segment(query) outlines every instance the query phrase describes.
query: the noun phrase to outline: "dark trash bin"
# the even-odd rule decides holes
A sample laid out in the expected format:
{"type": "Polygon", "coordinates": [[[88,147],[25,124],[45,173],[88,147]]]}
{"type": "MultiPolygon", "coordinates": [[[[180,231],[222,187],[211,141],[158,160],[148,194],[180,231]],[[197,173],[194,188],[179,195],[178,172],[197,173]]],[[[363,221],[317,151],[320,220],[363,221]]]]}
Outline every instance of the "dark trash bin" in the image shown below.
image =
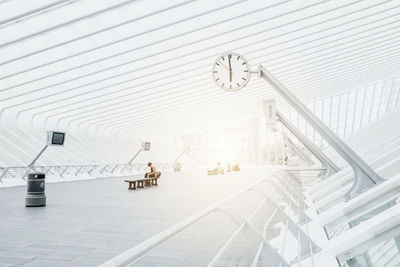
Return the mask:
{"type": "Polygon", "coordinates": [[[25,200],[25,203],[26,207],[33,207],[44,206],[46,205],[45,184],[45,174],[43,173],[29,173],[27,176],[27,192],[25,200]]]}

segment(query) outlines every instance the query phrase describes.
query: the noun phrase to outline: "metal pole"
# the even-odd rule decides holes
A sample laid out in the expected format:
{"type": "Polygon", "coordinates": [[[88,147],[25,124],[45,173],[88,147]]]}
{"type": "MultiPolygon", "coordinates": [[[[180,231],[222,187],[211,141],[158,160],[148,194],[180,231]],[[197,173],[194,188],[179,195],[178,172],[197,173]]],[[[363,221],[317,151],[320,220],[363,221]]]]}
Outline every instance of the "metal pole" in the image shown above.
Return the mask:
{"type": "Polygon", "coordinates": [[[276,111],[277,116],[279,120],[297,139],[321,162],[323,168],[326,168],[325,177],[327,177],[339,171],[340,169],[337,165],[330,160],[318,147],[314,144],[297,128],[288,121],[280,112],[276,111]]]}
{"type": "Polygon", "coordinates": [[[180,155],[179,153],[179,155],[175,160],[173,163],[175,164],[179,159],[185,152],[184,150],[180,155]]]}
{"type": "Polygon", "coordinates": [[[28,166],[27,170],[22,178],[23,179],[25,180],[25,178],[30,170],[31,170],[34,164],[44,152],[47,149],[48,145],[45,145],[45,146],[34,159],[28,166]]]}
{"type": "Polygon", "coordinates": [[[48,145],[46,145],[39,153],[35,158],[28,166],[28,167],[32,167],[34,164],[45,150],[47,149],[48,145]]]}
{"type": "Polygon", "coordinates": [[[335,150],[351,167],[354,173],[354,182],[350,190],[345,194],[345,198],[348,200],[354,197],[364,191],[384,181],[370,166],[366,163],[343,141],[336,135],[314,114],[282,84],[268,71],[261,65],[259,67],[259,75],[267,81],[292,107],[296,109],[298,113],[302,115],[314,128],[335,150]]]}
{"type": "Polygon", "coordinates": [[[142,148],[140,148],[137,152],[128,163],[129,166],[132,162],[138,155],[142,150],[142,148]]]}

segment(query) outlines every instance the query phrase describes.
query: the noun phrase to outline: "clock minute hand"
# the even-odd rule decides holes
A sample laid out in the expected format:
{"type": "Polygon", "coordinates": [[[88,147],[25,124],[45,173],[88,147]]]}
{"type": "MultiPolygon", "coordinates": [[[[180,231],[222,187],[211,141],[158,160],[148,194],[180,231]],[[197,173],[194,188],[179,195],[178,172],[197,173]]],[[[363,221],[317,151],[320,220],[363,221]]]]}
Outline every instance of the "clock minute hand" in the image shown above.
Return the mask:
{"type": "Polygon", "coordinates": [[[229,65],[229,72],[230,82],[232,82],[232,75],[231,60],[231,56],[229,53],[228,57],[229,65]]]}

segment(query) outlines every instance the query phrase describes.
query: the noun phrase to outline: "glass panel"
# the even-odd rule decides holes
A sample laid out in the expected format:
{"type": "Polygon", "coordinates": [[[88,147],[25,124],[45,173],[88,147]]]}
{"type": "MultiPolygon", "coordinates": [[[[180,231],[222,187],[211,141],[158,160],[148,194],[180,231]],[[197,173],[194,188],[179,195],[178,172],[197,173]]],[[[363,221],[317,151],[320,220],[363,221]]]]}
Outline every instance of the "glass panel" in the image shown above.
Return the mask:
{"type": "Polygon", "coordinates": [[[369,209],[351,220],[344,223],[338,224],[334,222],[325,226],[326,231],[329,239],[336,237],[344,233],[348,230],[373,217],[384,211],[397,204],[398,199],[400,195],[400,193],[392,197],[382,203],[380,203],[372,208],[369,209]]]}

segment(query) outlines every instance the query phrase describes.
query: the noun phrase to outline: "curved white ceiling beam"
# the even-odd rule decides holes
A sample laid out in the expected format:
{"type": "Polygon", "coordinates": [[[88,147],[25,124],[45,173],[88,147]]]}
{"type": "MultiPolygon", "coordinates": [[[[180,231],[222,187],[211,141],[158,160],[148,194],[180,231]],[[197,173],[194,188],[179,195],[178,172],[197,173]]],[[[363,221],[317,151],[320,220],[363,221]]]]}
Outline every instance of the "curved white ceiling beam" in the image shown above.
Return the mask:
{"type": "MultiPolygon", "coordinates": [[[[0,61],[0,66],[6,65],[24,59],[67,45],[111,30],[114,30],[119,27],[151,17],[162,14],[162,13],[193,3],[200,0],[186,0],[185,2],[179,3],[156,11],[148,14],[113,25],[75,38],[43,48],[43,49],[38,50],[13,58],[4,61],[0,61]]],[[[163,26],[147,30],[119,39],[100,45],[91,48],[80,52],[45,63],[43,66],[66,60],[72,57],[82,56],[87,53],[109,46],[113,45],[133,39],[146,34],[150,34],[156,31],[196,18],[221,9],[236,5],[237,4],[243,3],[248,0],[236,0],[235,2],[228,4],[223,5],[216,3],[214,6],[218,5],[218,7],[213,9],[209,12],[205,12],[200,15],[196,15],[167,24],[163,26]]],[[[22,71],[26,73],[26,70],[22,71]]],[[[132,1],[137,1],[135,0],[129,0],[132,1]]],[[[43,65],[38,65],[41,67],[43,65]]]]}
{"type": "MultiPolygon", "coordinates": [[[[353,57],[362,56],[363,54],[359,53],[355,53],[354,55],[349,57],[347,56],[348,58],[353,57]]],[[[390,45],[394,46],[396,45],[395,40],[396,39],[392,39],[392,44],[390,45]]],[[[335,56],[335,57],[338,62],[341,58],[336,55],[335,56]]],[[[115,103],[113,103],[113,107],[115,110],[115,103]]],[[[364,51],[364,54],[365,56],[365,53],[368,53],[368,51],[364,51]]],[[[150,96],[153,94],[151,93],[147,94],[150,96]]],[[[191,84],[184,84],[188,86],[191,84]]],[[[126,101],[122,101],[124,102],[128,102],[127,99],[126,101]]],[[[354,62],[350,61],[348,62],[352,63],[354,62]]],[[[166,85],[164,85],[160,87],[164,87],[166,85]]],[[[135,102],[132,102],[132,104],[135,104],[135,102]]],[[[298,81],[294,81],[297,83],[298,83],[298,81]]],[[[329,62],[332,63],[333,63],[333,61],[329,62]]],[[[371,57],[368,59],[372,59],[371,57]]],[[[341,68],[340,66],[337,68],[341,68]]],[[[390,50],[387,51],[390,52],[390,50]]],[[[362,64],[365,65],[365,63],[362,64]]],[[[321,70],[321,68],[318,69],[321,70]]],[[[204,79],[205,80],[208,78],[204,79]]],[[[161,90],[160,92],[162,92],[161,90]]],[[[156,91],[155,93],[157,93],[156,91]]],[[[154,94],[153,96],[155,96],[154,94]]]]}
{"type": "MultiPolygon", "coordinates": [[[[40,15],[45,12],[48,12],[54,9],[59,8],[63,6],[81,0],[57,0],[59,1],[52,2],[48,4],[43,6],[33,7],[33,9],[30,9],[22,13],[20,13],[14,16],[6,18],[0,21],[0,28],[2,28],[14,23],[18,23],[22,21],[26,20],[35,16],[40,15]]],[[[26,6],[27,4],[26,0],[22,5],[18,6],[18,9],[22,8],[25,4],[26,6]]],[[[3,10],[8,10],[9,12],[9,7],[3,7],[5,6],[1,7],[3,10]]],[[[32,0],[30,4],[37,4],[33,1],[32,0]]],[[[18,1],[14,1],[14,3],[16,2],[18,1]]]]}
{"type": "MultiPolygon", "coordinates": [[[[0,77],[0,79],[5,79],[47,66],[54,64],[58,62],[64,61],[73,57],[81,56],[92,51],[113,45],[119,42],[124,42],[131,39],[156,31],[161,30],[168,27],[197,18],[200,16],[209,15],[221,9],[219,8],[194,16],[184,19],[179,20],[173,23],[164,25],[150,30],[133,35],[130,35],[122,39],[119,39],[97,47],[82,51],[77,54],[70,55],[59,59],[50,61],[33,67],[16,72],[14,72],[8,75],[0,77]]],[[[158,43],[173,39],[196,32],[206,29],[212,26],[216,26],[220,24],[226,23],[230,21],[239,19],[242,17],[248,16],[253,14],[275,6],[268,5],[266,7],[241,14],[232,16],[227,19],[220,20],[220,21],[209,24],[181,33],[177,34],[161,40],[154,43],[146,44],[146,46],[150,46],[158,43]]],[[[104,57],[86,63],[82,65],[76,65],[72,67],[55,73],[47,74],[37,79],[38,80],[44,79],[70,71],[90,65],[95,64],[108,59],[124,55],[139,49],[143,46],[138,46],[140,47],[133,48],[104,57]]],[[[231,3],[232,7],[233,6],[243,2],[243,1],[231,3]]],[[[280,4],[288,2],[288,0],[278,3],[280,4]]],[[[29,81],[27,82],[32,82],[37,80],[29,81]]]]}
{"type": "MultiPolygon", "coordinates": [[[[226,34],[226,32],[222,32],[220,33],[214,34],[210,37],[199,39],[180,45],[173,47],[172,49],[162,50],[152,54],[143,56],[143,55],[127,62],[122,63],[123,65],[131,63],[135,63],[141,60],[147,59],[158,55],[173,51],[180,51],[178,50],[191,45],[196,44],[202,41],[208,41],[212,38],[219,37],[226,34]]],[[[72,79],[56,83],[48,86],[57,86],[62,84],[68,82],[85,77],[89,75],[100,73],[103,71],[107,71],[114,68],[118,67],[122,64],[117,64],[117,65],[101,70],[92,73],[88,73],[84,75],[81,75],[72,79]]],[[[225,43],[209,46],[205,48],[202,46],[202,50],[190,51],[192,52],[185,55],[181,55],[175,58],[166,60],[163,62],[158,62],[158,64],[167,63],[172,60],[177,59],[204,51],[205,51],[211,48],[220,46],[227,43],[227,41],[223,42],[225,43]]],[[[251,26],[254,26],[262,22],[266,22],[274,18],[268,18],[260,21],[258,20],[254,23],[246,25],[242,25],[238,28],[231,29],[229,32],[238,31],[236,30],[247,28],[251,26]]],[[[1,89],[3,92],[8,90],[17,88],[22,85],[17,85],[10,87],[1,89]]],[[[229,42],[234,42],[232,41],[247,38],[253,36],[253,34],[249,36],[243,36],[240,38],[234,37],[236,38],[228,41],[229,42]]],[[[145,47],[160,43],[158,41],[155,43],[146,44],[146,46],[139,46],[139,49],[145,47]]],[[[48,88],[38,88],[37,91],[40,91],[48,88]]],[[[146,67],[154,67],[154,64],[149,66],[143,66],[146,67]]],[[[143,67],[136,70],[137,71],[143,69],[143,67]]],[[[290,14],[293,12],[287,12],[286,13],[290,14]]],[[[209,24],[205,29],[210,27],[209,24]]],[[[293,24],[296,22],[292,22],[289,24],[293,24]]],[[[93,63],[100,63],[97,61],[93,63]]],[[[278,15],[277,18],[282,16],[278,15]]],[[[228,21],[224,21],[225,24],[228,21]]],[[[202,30],[205,27],[201,27],[202,30]]],[[[187,32],[191,34],[191,31],[187,32]]],[[[29,93],[33,91],[31,89],[29,93]]],[[[36,92],[34,89],[33,92],[36,92]]],[[[166,40],[162,40],[162,42],[166,40]]],[[[265,30],[261,31],[264,32],[265,30]]]]}
{"type": "MultiPolygon", "coordinates": [[[[370,31],[372,29],[369,29],[365,31],[370,31]]],[[[29,103],[33,102],[31,101],[33,100],[29,100],[29,103]]],[[[21,104],[22,103],[18,104],[21,105],[21,104]]],[[[390,15],[389,17],[391,17],[390,15]]],[[[70,90],[71,90],[71,89],[70,88],[70,90]]],[[[58,94],[58,93],[57,92],[57,94],[58,94]]],[[[7,98],[7,100],[8,100],[8,99],[7,98]]],[[[28,102],[28,101],[27,100],[27,102],[28,102]]]]}
{"type": "MultiPolygon", "coordinates": [[[[79,79],[85,77],[86,77],[86,75],[84,76],[80,76],[75,78],[71,80],[68,80],[63,82],[59,82],[55,84],[50,85],[49,87],[41,88],[40,88],[36,90],[30,90],[29,94],[34,93],[38,91],[50,88],[51,86],[55,87],[53,86],[58,86],[64,83],[74,81],[72,80],[79,79]]],[[[16,88],[14,87],[13,87],[6,89],[8,88],[6,88],[2,90],[7,90],[12,88],[16,88]]],[[[19,96],[23,96],[26,97],[26,94],[22,94],[19,96]]],[[[94,73],[91,74],[93,74],[100,73],[98,72],[94,73]]],[[[107,68],[108,71],[111,68],[107,68]]],[[[7,100],[11,99],[9,98],[5,99],[7,100]]],[[[144,68],[139,68],[142,69],[144,68]]],[[[196,52],[198,52],[197,50],[196,52]]],[[[15,95],[14,97],[16,97],[15,95]]],[[[3,101],[5,101],[4,99],[3,101]]]]}
{"type": "MultiPolygon", "coordinates": [[[[150,113],[155,109],[158,109],[156,108],[147,109],[147,112],[144,112],[144,114],[136,114],[134,111],[128,112],[127,116],[123,116],[123,115],[122,111],[121,113],[111,114],[111,116],[113,116],[112,120],[116,120],[114,119],[120,117],[132,117],[134,115],[145,115],[145,114],[150,115],[155,118],[157,117],[150,113]]],[[[169,110],[164,112],[164,114],[175,110],[178,109],[178,111],[174,114],[169,114],[166,116],[170,116],[174,119],[177,114],[183,114],[186,110],[190,109],[187,105],[183,104],[176,107],[178,108],[173,108],[169,107],[168,109],[169,110]]],[[[398,61],[400,57],[396,57],[392,59],[392,65],[387,66],[390,68],[393,68],[393,66],[396,66],[396,61],[398,61]]],[[[222,98],[219,100],[222,102],[217,105],[222,106],[222,103],[227,103],[228,107],[230,104],[229,100],[222,98]]],[[[80,124],[84,123],[88,123],[92,120],[88,119],[87,120],[80,123],[80,124]]],[[[256,91],[252,87],[250,90],[250,88],[246,90],[248,90],[252,92],[252,93],[256,91]]],[[[206,99],[203,103],[210,103],[210,99],[206,99]]],[[[265,97],[271,97],[271,95],[266,94],[265,97]]],[[[364,69],[360,69],[359,72],[362,73],[364,69]]],[[[374,76],[374,78],[382,78],[379,76],[374,76]]],[[[100,118],[99,122],[100,121],[104,120],[104,118],[100,118]]],[[[162,110],[167,110],[164,108],[159,108],[162,110]]],[[[195,100],[204,99],[202,98],[198,98],[195,100]]],[[[274,92],[273,90],[269,90],[269,92],[274,92]]],[[[189,102],[188,98],[185,103],[189,102]]],[[[396,71],[399,71],[399,68],[397,68],[396,71]]],[[[337,79],[342,79],[346,80],[343,78],[339,78],[337,79]]],[[[257,98],[256,95],[255,98],[257,98]]],[[[260,89],[263,90],[265,89],[260,89]]]]}
{"type": "MultiPolygon", "coordinates": [[[[262,97],[276,96],[273,90],[265,90],[261,82],[252,81],[241,94],[227,95],[217,89],[210,77],[210,69],[216,55],[225,50],[236,50],[247,58],[254,67],[261,62],[298,96],[305,101],[326,94],[399,73],[400,9],[398,1],[382,0],[325,1],[311,0],[306,3],[278,0],[257,6],[258,0],[248,1],[234,0],[205,8],[202,1],[193,1],[185,5],[118,27],[113,27],[134,18],[128,16],[130,7],[143,6],[135,18],[157,11],[154,7],[138,4],[130,5],[63,27],[58,26],[104,9],[104,6],[85,10],[55,20],[54,24],[46,25],[42,19],[64,11],[69,12],[83,3],[58,8],[31,18],[32,31],[18,31],[27,21],[0,29],[0,34],[17,29],[15,36],[7,35],[2,42],[11,44],[1,49],[0,62],[12,61],[0,68],[2,80],[0,106],[1,113],[8,120],[17,114],[21,126],[31,118],[34,123],[52,125],[83,130],[120,131],[130,131],[138,128],[147,132],[162,129],[165,134],[179,131],[186,124],[192,127],[205,127],[214,117],[222,120],[241,119],[261,113],[255,104],[262,97]],[[190,7],[198,7],[193,14],[183,12],[190,7]],[[28,44],[23,55],[17,50],[28,44]],[[118,14],[122,15],[114,20],[107,20],[118,14]],[[17,57],[35,54],[14,61],[17,57]],[[77,38],[81,39],[63,45],[77,38]],[[148,110],[147,105],[155,106],[148,110]],[[192,116],[198,123],[191,121],[192,116]]],[[[164,2],[160,10],[185,1],[177,0],[172,3],[164,2]]]]}
{"type": "MultiPolygon", "coordinates": [[[[123,107],[117,107],[113,105],[106,110],[99,109],[91,110],[92,111],[98,111],[94,114],[86,114],[89,112],[78,113],[71,116],[62,117],[58,119],[59,122],[66,119],[72,118],[77,115],[78,117],[71,120],[71,122],[78,120],[85,120],[82,122],[88,122],[94,120],[104,120],[108,118],[113,120],[116,117],[123,117],[127,114],[126,116],[132,116],[132,114],[139,115],[144,115],[137,111],[147,111],[149,114],[149,110],[146,106],[154,103],[158,103],[157,108],[151,108],[150,110],[154,112],[168,109],[170,111],[169,105],[172,104],[174,99],[177,101],[182,101],[187,100],[185,104],[190,98],[195,99],[192,104],[198,103],[198,101],[204,98],[211,99],[215,97],[214,93],[207,95],[203,90],[199,93],[195,94],[191,94],[186,97],[182,97],[170,95],[166,98],[154,98],[153,100],[141,101],[131,102],[123,107]]],[[[334,72],[339,76],[346,73],[354,73],[355,70],[360,73],[382,61],[382,57],[377,59],[376,58],[375,54],[374,57],[365,57],[369,62],[367,65],[365,60],[359,63],[355,69],[351,71],[347,69],[341,69],[341,71],[334,72]]],[[[387,65],[396,61],[400,52],[398,46],[394,48],[397,52],[383,59],[390,59],[390,62],[384,63],[387,65]]],[[[183,109],[188,107],[191,105],[180,105],[183,109]]],[[[305,85],[298,82],[298,87],[302,87],[305,85]]],[[[348,77],[343,76],[343,78],[337,78],[340,80],[344,80],[348,77]]],[[[255,88],[251,88],[248,90],[252,90],[255,88]]],[[[216,87],[212,85],[212,88],[216,87]]]]}
{"type": "MultiPolygon", "coordinates": [[[[387,53],[389,54],[394,50],[389,48],[398,48],[398,44],[397,42],[400,35],[396,37],[398,38],[392,37],[388,40],[381,41],[377,43],[388,43],[387,45],[383,45],[376,47],[372,47],[368,49],[355,53],[347,52],[342,55],[335,54],[335,59],[325,62],[318,64],[313,65],[307,64],[306,67],[301,68],[297,68],[296,71],[307,69],[311,69],[317,67],[320,72],[322,70],[321,66],[328,66],[335,63],[345,62],[346,59],[356,58],[360,56],[365,56],[365,53],[369,53],[378,48],[385,48],[387,53]]],[[[135,104],[135,102],[129,102],[138,98],[130,93],[124,95],[112,98],[104,101],[97,101],[91,105],[90,104],[90,109],[97,112],[98,108],[93,107],[99,104],[104,103],[107,108],[112,104],[114,110],[119,103],[130,103],[135,104]],[[107,103],[120,98],[122,98],[125,100],[115,103],[107,103]],[[133,99],[126,98],[130,96],[135,98],[133,99]]],[[[57,113],[52,113],[51,117],[75,111],[80,112],[80,108],[81,109],[85,107],[79,107],[76,109],[70,109],[67,111],[61,111],[57,113]]],[[[156,93],[168,91],[164,86],[156,86],[164,89],[161,91],[149,92],[146,96],[155,96],[156,93]]],[[[60,110],[60,106],[46,110],[49,111],[53,111],[56,109],[60,110]]],[[[184,85],[193,87],[193,80],[189,83],[184,85]]],[[[288,81],[286,77],[290,77],[291,73],[285,76],[285,80],[288,81]]],[[[72,103],[65,106],[66,108],[71,107],[72,103]]],[[[350,63],[354,63],[358,61],[351,60],[350,63]]],[[[172,91],[168,96],[173,96],[172,91]]],[[[203,81],[210,79],[209,78],[202,79],[203,81]]],[[[281,71],[279,71],[280,75],[283,75],[281,71]]],[[[342,68],[342,66],[338,66],[337,68],[342,68]]],[[[279,69],[281,68],[274,68],[274,70],[279,69]]],[[[143,97],[144,96],[139,96],[139,99],[143,97]]],[[[385,53],[377,53],[380,55],[385,53]]],[[[300,80],[295,80],[296,83],[300,80]]],[[[85,110],[84,114],[88,113],[85,110]]],[[[69,117],[67,115],[64,119],[69,117]]],[[[200,84],[195,86],[201,86],[200,84]]],[[[43,115],[43,112],[39,113],[43,115]]],[[[176,89],[176,87],[173,88],[176,89]]]]}
{"type": "MultiPolygon", "coordinates": [[[[340,58],[338,53],[337,55],[337,52],[334,56],[335,59],[333,60],[328,61],[330,65],[331,64],[338,60],[340,58]]],[[[124,98],[124,102],[128,102],[127,98],[126,97],[131,95],[131,93],[127,93],[127,94],[121,96],[119,96],[124,98]]],[[[382,37],[378,36],[377,37],[380,41],[376,43],[381,43],[389,41],[384,39],[383,40],[382,42],[382,37]]],[[[396,38],[396,36],[388,36],[391,38],[389,42],[395,42],[396,38]]],[[[58,104],[57,107],[53,108],[47,109],[47,111],[51,111],[55,109],[60,110],[60,106],[58,104]]],[[[353,52],[353,56],[358,54],[359,56],[360,52],[354,53],[353,51],[347,51],[346,54],[350,54],[353,52]]],[[[76,102],[71,102],[73,103],[69,103],[64,106],[65,107],[71,108],[71,106],[76,102]]],[[[316,65],[310,64],[307,61],[307,68],[312,68],[316,65]]],[[[99,100],[92,104],[97,105],[100,103],[101,103],[99,96],[97,96],[98,99],[99,100]]],[[[118,99],[119,97],[115,97],[108,100],[118,99]]],[[[293,68],[297,68],[296,71],[300,71],[298,67],[291,67],[293,68]]],[[[274,68],[274,70],[280,70],[280,68],[274,68]]],[[[79,103],[81,103],[86,100],[80,100],[79,103]]],[[[360,51],[360,48],[357,48],[357,51],[360,51]]],[[[367,47],[369,47],[364,45],[363,48],[367,47]]],[[[371,49],[376,49],[374,48],[376,47],[369,48],[371,49]]],[[[354,45],[350,46],[354,48],[354,45]]],[[[105,97],[108,94],[104,94],[105,97]]],[[[380,48],[379,46],[375,48],[380,48]]],[[[316,57],[314,56],[313,60],[316,57]]],[[[326,62],[324,65],[327,64],[326,62]]],[[[107,101],[103,102],[106,103],[107,101]]],[[[43,112],[38,113],[42,113],[43,115],[43,112]]],[[[317,65],[320,66],[320,64],[317,65]]],[[[280,73],[282,73],[281,70],[280,73]]],[[[55,115],[54,112],[53,115],[55,115]]],[[[114,102],[113,105],[115,104],[114,102]]]]}

